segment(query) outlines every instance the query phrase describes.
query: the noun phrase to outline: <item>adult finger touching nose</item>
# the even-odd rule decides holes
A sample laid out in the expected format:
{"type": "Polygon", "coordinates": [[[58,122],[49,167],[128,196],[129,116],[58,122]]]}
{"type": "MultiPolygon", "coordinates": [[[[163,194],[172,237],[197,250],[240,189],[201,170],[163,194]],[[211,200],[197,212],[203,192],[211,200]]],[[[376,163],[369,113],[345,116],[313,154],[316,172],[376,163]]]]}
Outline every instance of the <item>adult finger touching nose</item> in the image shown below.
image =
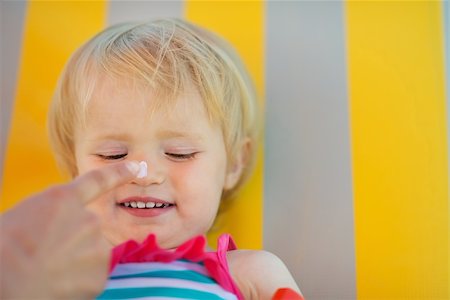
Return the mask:
{"type": "Polygon", "coordinates": [[[105,193],[112,189],[128,182],[135,178],[139,171],[140,167],[138,162],[134,161],[129,161],[129,162],[113,164],[102,168],[91,171],[74,179],[68,186],[72,193],[85,205],[86,205],[97,198],[104,193],[105,193]]]}
{"type": "Polygon", "coordinates": [[[112,189],[133,180],[139,171],[139,164],[135,162],[113,164],[87,173],[67,184],[55,186],[21,201],[17,206],[0,216],[0,273],[9,275],[0,277],[0,299],[90,299],[96,296],[103,288],[107,278],[110,249],[105,245],[101,232],[100,222],[96,216],[84,208],[85,205],[112,189]]]}

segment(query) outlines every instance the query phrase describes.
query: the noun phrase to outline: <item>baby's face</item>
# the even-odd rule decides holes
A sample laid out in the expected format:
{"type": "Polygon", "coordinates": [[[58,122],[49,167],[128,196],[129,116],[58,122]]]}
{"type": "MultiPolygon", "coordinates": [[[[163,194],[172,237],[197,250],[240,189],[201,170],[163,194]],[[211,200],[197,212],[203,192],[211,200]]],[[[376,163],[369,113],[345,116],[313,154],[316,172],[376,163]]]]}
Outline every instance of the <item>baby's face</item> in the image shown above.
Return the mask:
{"type": "Polygon", "coordinates": [[[210,124],[200,95],[194,90],[180,97],[169,114],[157,109],[151,114],[149,108],[154,97],[152,93],[138,90],[106,80],[94,92],[89,109],[86,128],[76,128],[75,141],[76,158],[79,174],[113,163],[130,160],[145,161],[148,166],[148,174],[113,190],[90,204],[88,208],[101,218],[104,235],[114,246],[129,239],[141,241],[150,233],[155,233],[161,246],[165,248],[175,247],[193,236],[206,233],[212,224],[216,215],[223,189],[231,188],[227,173],[227,159],[223,136],[220,128],[210,124]]]}

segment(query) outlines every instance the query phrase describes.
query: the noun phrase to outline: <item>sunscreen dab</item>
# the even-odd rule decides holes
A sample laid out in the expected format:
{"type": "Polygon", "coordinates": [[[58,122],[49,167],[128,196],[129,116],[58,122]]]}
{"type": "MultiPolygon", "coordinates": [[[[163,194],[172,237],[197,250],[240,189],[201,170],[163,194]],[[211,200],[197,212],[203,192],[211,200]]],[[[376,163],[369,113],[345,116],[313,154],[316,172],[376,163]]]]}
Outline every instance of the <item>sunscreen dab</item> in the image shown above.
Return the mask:
{"type": "Polygon", "coordinates": [[[136,177],[138,178],[142,178],[146,176],[147,176],[147,167],[148,167],[146,162],[145,161],[141,161],[140,163],[139,161],[139,166],[140,168],[138,173],[136,177]]]}

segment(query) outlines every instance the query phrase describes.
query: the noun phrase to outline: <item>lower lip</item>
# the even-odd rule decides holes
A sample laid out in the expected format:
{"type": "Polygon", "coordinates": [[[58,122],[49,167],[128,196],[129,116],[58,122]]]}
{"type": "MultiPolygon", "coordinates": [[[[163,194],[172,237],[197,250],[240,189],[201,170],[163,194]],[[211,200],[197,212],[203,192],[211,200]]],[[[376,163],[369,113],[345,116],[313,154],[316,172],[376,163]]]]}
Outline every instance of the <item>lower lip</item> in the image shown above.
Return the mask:
{"type": "Polygon", "coordinates": [[[136,208],[126,207],[122,205],[119,205],[120,208],[124,210],[128,213],[134,216],[139,217],[154,217],[159,216],[168,212],[174,207],[172,206],[171,206],[164,208],[141,209],[136,208]]]}

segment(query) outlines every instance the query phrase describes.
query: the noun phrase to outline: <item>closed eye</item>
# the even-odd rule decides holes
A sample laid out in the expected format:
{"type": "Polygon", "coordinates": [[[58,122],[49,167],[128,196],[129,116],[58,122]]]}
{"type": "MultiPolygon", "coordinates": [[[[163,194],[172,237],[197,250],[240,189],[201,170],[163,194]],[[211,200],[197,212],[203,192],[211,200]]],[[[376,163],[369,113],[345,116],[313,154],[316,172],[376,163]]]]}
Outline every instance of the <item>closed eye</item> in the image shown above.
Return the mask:
{"type": "Polygon", "coordinates": [[[183,161],[193,159],[198,152],[195,152],[191,153],[165,153],[168,157],[174,160],[181,161],[183,161]]]}
{"type": "Polygon", "coordinates": [[[122,153],[124,154],[107,155],[99,154],[96,155],[100,158],[106,160],[118,160],[123,158],[127,156],[127,153],[122,153]]]}

